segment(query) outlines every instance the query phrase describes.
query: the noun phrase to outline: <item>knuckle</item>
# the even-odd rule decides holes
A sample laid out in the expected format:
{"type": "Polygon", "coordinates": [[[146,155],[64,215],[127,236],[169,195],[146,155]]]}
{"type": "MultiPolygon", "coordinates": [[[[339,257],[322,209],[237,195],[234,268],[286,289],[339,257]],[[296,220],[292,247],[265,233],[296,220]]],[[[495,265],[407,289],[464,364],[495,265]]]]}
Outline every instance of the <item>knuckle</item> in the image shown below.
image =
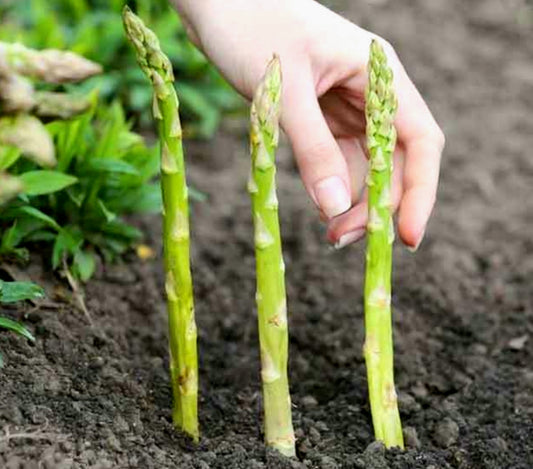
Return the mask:
{"type": "Polygon", "coordinates": [[[430,206],[434,206],[436,202],[437,196],[436,187],[431,187],[429,191],[428,192],[428,198],[430,206]]]}
{"type": "Polygon", "coordinates": [[[444,133],[441,128],[437,126],[434,132],[434,134],[433,138],[437,145],[441,152],[444,148],[446,142],[446,138],[444,133]]]}

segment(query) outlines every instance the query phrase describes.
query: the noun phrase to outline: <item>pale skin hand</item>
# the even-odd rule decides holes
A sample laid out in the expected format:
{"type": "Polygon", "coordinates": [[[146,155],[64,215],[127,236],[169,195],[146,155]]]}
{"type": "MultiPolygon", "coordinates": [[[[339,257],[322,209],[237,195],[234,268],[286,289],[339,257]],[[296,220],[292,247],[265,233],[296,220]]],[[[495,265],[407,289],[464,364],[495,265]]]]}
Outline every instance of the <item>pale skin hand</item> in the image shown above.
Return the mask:
{"type": "MultiPolygon", "coordinates": [[[[284,84],[282,125],[291,142],[304,185],[328,225],[328,239],[340,248],[364,236],[367,221],[364,182],[367,171],[367,160],[364,149],[365,134],[364,91],[366,84],[366,67],[371,39],[377,36],[357,26],[312,0],[172,0],[185,20],[190,37],[207,55],[236,89],[250,100],[273,52],[281,57],[284,84]]],[[[398,235],[407,246],[416,249],[421,242],[435,201],[444,136],[424,101],[409,78],[392,47],[382,39],[394,72],[399,105],[395,124],[398,134],[398,144],[394,159],[393,190],[394,209],[398,211],[398,235]]]]}

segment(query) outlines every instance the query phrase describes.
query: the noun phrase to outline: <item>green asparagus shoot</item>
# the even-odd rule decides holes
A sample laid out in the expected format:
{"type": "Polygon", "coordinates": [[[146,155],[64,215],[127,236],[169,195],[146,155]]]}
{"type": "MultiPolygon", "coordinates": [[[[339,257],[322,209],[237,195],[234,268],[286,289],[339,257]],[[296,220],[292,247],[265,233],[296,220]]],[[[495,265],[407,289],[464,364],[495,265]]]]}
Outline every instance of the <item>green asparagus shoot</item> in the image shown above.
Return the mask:
{"type": "Polygon", "coordinates": [[[282,255],[275,174],[275,154],[278,142],[282,87],[281,66],[278,56],[274,56],[267,68],[265,75],[256,92],[251,109],[251,129],[250,133],[252,166],[247,188],[251,197],[255,236],[255,246],[257,281],[256,303],[257,301],[263,392],[265,443],[288,456],[295,456],[295,441],[292,423],[291,404],[287,371],[288,347],[287,303],[286,299],[284,274],[285,268],[282,255]]]}
{"type": "Polygon", "coordinates": [[[393,350],[391,304],[391,287],[392,247],[394,239],[394,230],[392,218],[391,191],[392,159],[396,141],[396,132],[393,122],[397,106],[392,71],[388,65],[386,55],[380,44],[375,40],[371,44],[368,70],[369,76],[366,94],[367,144],[370,155],[370,166],[368,180],[368,208],[369,212],[366,262],[365,295],[365,324],[366,334],[364,351],[367,367],[369,393],[373,425],[376,439],[384,442],[387,448],[397,446],[403,448],[403,437],[394,382],[393,365],[393,350]]]}
{"type": "Polygon", "coordinates": [[[165,260],[167,301],[169,322],[170,368],[174,400],[173,420],[175,425],[197,441],[199,436],[197,412],[198,376],[197,353],[197,333],[194,312],[192,277],[190,269],[188,195],[182,144],[182,132],[178,110],[179,106],[177,95],[173,85],[174,77],[170,61],[162,51],[157,36],[126,6],[123,11],[123,19],[126,33],[135,50],[140,68],[151,81],[153,88],[153,114],[158,126],[158,132],[161,149],[161,180],[164,218],[163,239],[165,260]]]}

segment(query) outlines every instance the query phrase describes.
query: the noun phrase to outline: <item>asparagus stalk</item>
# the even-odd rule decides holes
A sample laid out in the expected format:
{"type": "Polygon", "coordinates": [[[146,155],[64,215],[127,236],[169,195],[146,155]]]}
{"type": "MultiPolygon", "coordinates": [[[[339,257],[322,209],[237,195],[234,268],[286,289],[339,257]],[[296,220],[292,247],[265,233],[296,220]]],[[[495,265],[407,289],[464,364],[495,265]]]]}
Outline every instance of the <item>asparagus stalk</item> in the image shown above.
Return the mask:
{"type": "Polygon", "coordinates": [[[391,304],[391,287],[392,247],[394,239],[394,230],[392,218],[391,193],[392,158],[396,140],[396,133],[393,122],[397,107],[397,102],[393,87],[393,74],[387,63],[387,59],[383,49],[377,41],[373,40],[370,49],[369,70],[369,78],[366,96],[367,144],[370,155],[370,167],[368,179],[368,204],[369,212],[365,288],[365,323],[366,335],[364,352],[367,366],[369,393],[374,431],[376,439],[383,441],[386,447],[403,446],[403,437],[394,382],[391,304]]]}
{"type": "Polygon", "coordinates": [[[199,436],[197,413],[198,375],[197,358],[197,332],[194,314],[193,292],[189,253],[189,230],[188,197],[182,143],[182,133],[178,110],[179,104],[173,84],[174,78],[171,63],[165,54],[161,51],[157,36],[126,6],[123,12],[123,17],[126,33],[135,50],[139,66],[151,81],[154,89],[153,113],[158,125],[158,131],[161,148],[161,178],[164,212],[163,238],[166,275],[166,290],[169,321],[170,369],[174,400],[173,419],[175,426],[187,433],[197,442],[199,436]]]}
{"type": "Polygon", "coordinates": [[[26,47],[21,44],[0,42],[0,75],[5,75],[14,73],[41,80],[50,83],[59,84],[80,81],[97,74],[101,73],[102,69],[100,65],[82,57],[72,52],[56,50],[57,49],[36,50],[26,47]]]}
{"type": "Polygon", "coordinates": [[[282,255],[275,176],[275,153],[278,142],[282,84],[281,83],[281,68],[279,58],[275,55],[267,68],[265,75],[256,92],[251,109],[251,130],[250,134],[252,167],[248,184],[248,190],[251,196],[254,225],[257,284],[256,298],[258,314],[264,413],[264,428],[266,444],[289,456],[295,456],[295,441],[292,423],[291,404],[287,371],[288,345],[287,309],[284,274],[285,269],[282,255]]]}

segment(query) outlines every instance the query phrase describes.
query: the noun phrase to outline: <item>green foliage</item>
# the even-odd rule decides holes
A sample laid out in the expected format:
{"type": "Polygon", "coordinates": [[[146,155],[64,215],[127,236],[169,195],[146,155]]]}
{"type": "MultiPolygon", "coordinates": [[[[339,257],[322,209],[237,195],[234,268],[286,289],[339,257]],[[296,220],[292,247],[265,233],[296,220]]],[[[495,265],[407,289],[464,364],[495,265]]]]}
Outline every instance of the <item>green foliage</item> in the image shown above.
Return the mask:
{"type": "Polygon", "coordinates": [[[6,329],[15,332],[15,333],[24,337],[31,341],[35,340],[33,336],[29,330],[21,324],[8,318],[0,317],[0,328],[6,329]]]}
{"type": "MultiPolygon", "coordinates": [[[[12,303],[20,301],[42,299],[44,296],[44,290],[39,286],[31,282],[8,282],[0,280],[0,304],[12,303]]],[[[33,342],[35,341],[35,338],[27,328],[21,324],[6,317],[0,317],[0,329],[4,329],[9,330],[33,342]]],[[[3,365],[3,359],[0,353],[0,369],[3,365]]]]}
{"type": "MultiPolygon", "coordinates": [[[[120,13],[126,0],[4,0],[0,5],[0,39],[12,42],[17,40],[31,47],[69,49],[102,64],[106,70],[102,76],[92,78],[82,85],[83,90],[98,88],[105,98],[120,97],[127,109],[138,117],[142,124],[150,124],[149,111],[151,104],[151,90],[136,63],[133,51],[126,42],[120,13]]],[[[240,106],[241,100],[231,89],[197,49],[188,41],[184,28],[175,12],[170,8],[168,0],[137,0],[129,2],[158,34],[163,49],[169,56],[173,65],[181,104],[182,117],[187,124],[185,133],[203,137],[211,136],[218,126],[222,112],[235,109],[240,106]]]]}
{"type": "Polygon", "coordinates": [[[8,282],[0,280],[0,303],[11,303],[28,300],[44,299],[44,290],[37,284],[30,282],[17,282],[19,281],[8,282]]]}
{"type": "Polygon", "coordinates": [[[148,147],[141,136],[131,131],[121,106],[116,103],[110,106],[96,106],[96,99],[92,108],[80,117],[67,121],[54,121],[46,126],[53,138],[56,150],[57,166],[52,170],[39,170],[33,162],[13,156],[13,150],[0,147],[0,166],[23,182],[23,192],[0,208],[0,258],[23,261],[28,259],[28,246],[38,241],[49,246],[51,266],[55,269],[67,265],[75,278],[86,281],[93,275],[98,254],[110,262],[142,238],[140,231],[123,220],[123,216],[128,214],[160,211],[162,206],[159,183],[151,181],[159,171],[159,152],[157,147],[148,147]]]}
{"type": "Polygon", "coordinates": [[[21,175],[20,178],[25,188],[25,193],[28,195],[43,195],[56,192],[77,182],[77,178],[57,171],[43,170],[36,170],[34,171],[29,171],[21,175]]]}

